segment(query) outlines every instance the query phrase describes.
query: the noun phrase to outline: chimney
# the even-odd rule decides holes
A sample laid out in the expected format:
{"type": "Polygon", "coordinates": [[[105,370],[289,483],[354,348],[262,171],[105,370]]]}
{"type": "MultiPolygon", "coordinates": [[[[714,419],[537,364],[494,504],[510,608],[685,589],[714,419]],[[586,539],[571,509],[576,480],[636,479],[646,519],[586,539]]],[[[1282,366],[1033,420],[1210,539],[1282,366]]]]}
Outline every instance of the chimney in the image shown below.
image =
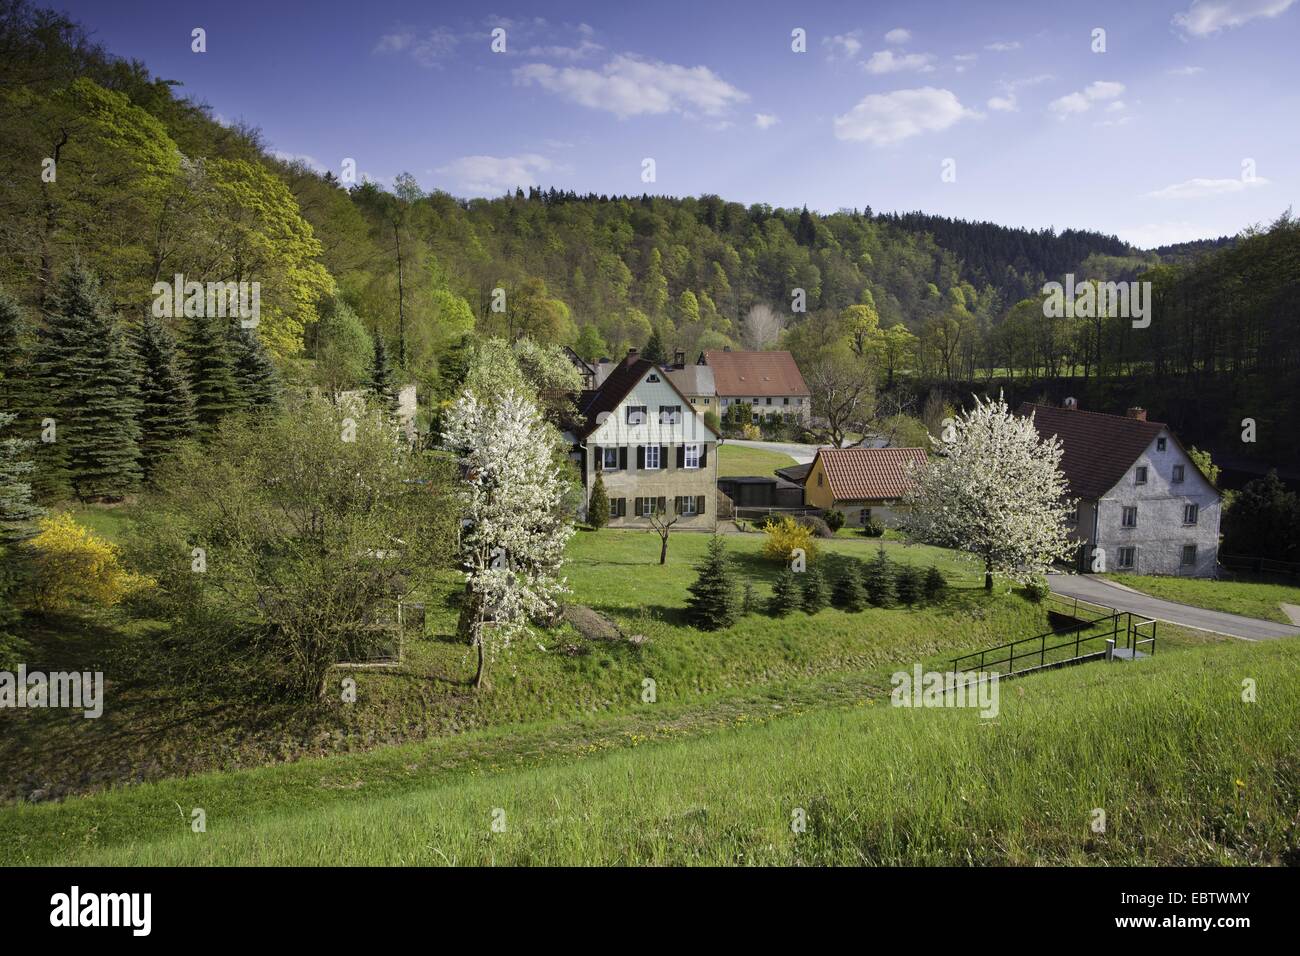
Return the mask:
{"type": "Polygon", "coordinates": [[[685,350],[680,348],[675,350],[674,357],[674,364],[680,367],[685,365],[685,350]]]}
{"type": "Polygon", "coordinates": [[[639,349],[635,347],[629,347],[626,359],[626,364],[630,366],[637,361],[639,353],[639,349]]]}
{"type": "Polygon", "coordinates": [[[725,346],[724,345],[723,351],[726,352],[731,352],[731,348],[729,345],[725,346]]]}
{"type": "Polygon", "coordinates": [[[1126,417],[1138,421],[1146,421],[1147,417],[1147,411],[1141,407],[1131,407],[1126,410],[1126,417]]]}

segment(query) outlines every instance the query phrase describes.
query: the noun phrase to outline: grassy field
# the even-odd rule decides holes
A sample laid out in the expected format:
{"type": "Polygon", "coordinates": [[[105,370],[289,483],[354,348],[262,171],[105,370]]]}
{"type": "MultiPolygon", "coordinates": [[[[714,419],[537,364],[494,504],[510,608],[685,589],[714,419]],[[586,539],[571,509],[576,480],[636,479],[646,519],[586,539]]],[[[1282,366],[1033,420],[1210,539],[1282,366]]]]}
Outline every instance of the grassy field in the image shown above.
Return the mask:
{"type": "Polygon", "coordinates": [[[546,753],[530,728],[472,735],[478,754],[519,735],[517,766],[455,766],[448,751],[471,740],[439,740],[360,755],[145,785],[60,804],[0,808],[0,861],[99,865],[354,864],[1295,864],[1300,862],[1300,754],[1294,743],[1300,720],[1300,643],[1281,641],[1255,645],[1224,643],[1126,664],[1093,664],[1002,684],[998,717],[984,720],[973,709],[892,709],[884,698],[783,717],[773,700],[754,699],[734,712],[728,727],[677,740],[670,727],[622,742],[615,750],[596,746],[546,753]],[[1244,676],[1257,680],[1259,704],[1240,701],[1244,676]],[[194,807],[206,810],[207,832],[192,833],[189,822],[194,807]],[[1104,833],[1091,828],[1097,808],[1107,813],[1104,833]],[[795,833],[790,822],[802,814],[807,831],[795,833]]]}
{"type": "Polygon", "coordinates": [[[1237,581],[1228,581],[1160,576],[1140,576],[1124,574],[1106,574],[1109,579],[1156,597],[1203,608],[1285,623],[1292,623],[1279,606],[1283,602],[1300,606],[1300,588],[1278,584],[1237,581]]]}
{"type": "Polygon", "coordinates": [[[773,450],[744,447],[727,443],[720,446],[718,450],[718,477],[733,476],[772,476],[776,469],[796,465],[795,460],[788,455],[773,450]]]}

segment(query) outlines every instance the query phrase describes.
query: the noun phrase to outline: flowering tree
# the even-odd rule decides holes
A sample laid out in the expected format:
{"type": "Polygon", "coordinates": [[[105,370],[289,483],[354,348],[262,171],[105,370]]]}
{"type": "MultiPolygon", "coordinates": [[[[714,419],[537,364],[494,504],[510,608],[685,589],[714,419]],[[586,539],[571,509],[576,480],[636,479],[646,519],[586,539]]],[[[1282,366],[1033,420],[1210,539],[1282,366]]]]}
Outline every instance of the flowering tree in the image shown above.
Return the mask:
{"type": "Polygon", "coordinates": [[[553,454],[554,433],[531,400],[511,387],[489,400],[468,389],[450,409],[443,432],[444,445],[458,452],[463,471],[465,531],[461,541],[467,576],[467,601],[460,624],[479,654],[474,686],[482,686],[486,657],[508,647],[513,638],[527,629],[531,618],[553,614],[566,587],[561,575],[565,544],[574,531],[562,507],[566,485],[553,454]]]}
{"type": "Polygon", "coordinates": [[[1072,548],[1066,519],[1074,512],[1074,502],[1065,497],[1066,481],[1059,467],[1062,449],[1059,439],[1041,440],[1031,419],[1013,415],[1003,400],[983,402],[976,396],[976,407],[953,420],[940,441],[930,437],[939,454],[914,473],[912,488],[904,500],[910,509],[904,527],[912,536],[924,542],[974,553],[985,561],[985,589],[991,589],[994,571],[1023,583],[1071,554],[1072,548]]]}

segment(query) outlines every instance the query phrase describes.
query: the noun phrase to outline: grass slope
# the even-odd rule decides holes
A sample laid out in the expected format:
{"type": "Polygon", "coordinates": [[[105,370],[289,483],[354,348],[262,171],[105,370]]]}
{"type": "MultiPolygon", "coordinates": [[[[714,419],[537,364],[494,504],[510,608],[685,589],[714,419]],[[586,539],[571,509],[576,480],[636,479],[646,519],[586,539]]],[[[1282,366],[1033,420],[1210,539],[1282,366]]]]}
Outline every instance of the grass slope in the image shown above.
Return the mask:
{"type": "Polygon", "coordinates": [[[1300,723],[1300,643],[1250,644],[1226,643],[1125,664],[1093,664],[1002,684],[1000,716],[986,721],[973,710],[892,708],[880,700],[774,720],[770,707],[736,715],[731,728],[684,741],[632,741],[638,745],[577,760],[572,753],[522,769],[440,774],[437,753],[398,748],[376,754],[138,787],[52,806],[0,809],[0,853],[5,860],[80,864],[1023,864],[1268,864],[1300,862],[1300,753],[1294,744],[1300,723]],[[189,809],[207,809],[207,833],[189,831],[189,809]],[[1242,678],[1258,681],[1258,704],[1241,702],[1242,678]],[[1105,833],[1092,832],[1093,809],[1106,810],[1105,833]],[[801,809],[808,831],[792,833],[791,819],[801,809]],[[373,765],[381,756],[399,762],[385,774],[373,765]],[[384,789],[400,766],[406,771],[401,787],[384,789]],[[497,810],[504,812],[504,833],[491,828],[497,810]]]}
{"type": "Polygon", "coordinates": [[[1272,583],[1202,579],[1161,576],[1141,576],[1125,574],[1107,574],[1108,579],[1156,597],[1197,607],[1289,624],[1290,620],[1279,606],[1283,602],[1300,606],[1300,588],[1272,583]]]}
{"type": "Polygon", "coordinates": [[[789,455],[772,450],[739,446],[727,443],[718,447],[719,460],[718,473],[720,477],[731,476],[772,476],[776,469],[795,465],[796,461],[789,455]]]}

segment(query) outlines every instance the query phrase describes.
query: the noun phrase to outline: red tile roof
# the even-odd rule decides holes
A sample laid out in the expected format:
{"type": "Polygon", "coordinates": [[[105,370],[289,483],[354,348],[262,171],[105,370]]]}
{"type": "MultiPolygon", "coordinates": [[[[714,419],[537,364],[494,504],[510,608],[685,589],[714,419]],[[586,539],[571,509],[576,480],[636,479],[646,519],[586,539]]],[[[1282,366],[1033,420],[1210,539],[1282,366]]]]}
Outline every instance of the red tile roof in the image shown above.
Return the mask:
{"type": "Polygon", "coordinates": [[[1162,423],[1082,410],[1023,403],[1017,413],[1026,417],[1033,415],[1035,427],[1042,438],[1059,437],[1063,447],[1061,469],[1068,482],[1068,495],[1088,501],[1099,499],[1122,479],[1136,460],[1166,426],[1162,423]]]}
{"type": "Polygon", "coordinates": [[[742,351],[708,350],[703,353],[704,363],[713,369],[717,393],[721,397],[809,396],[810,393],[790,351],[742,351]]]}
{"type": "Polygon", "coordinates": [[[920,448],[821,448],[816,455],[821,460],[833,498],[838,501],[873,500],[888,500],[901,498],[911,485],[908,469],[913,461],[923,466],[927,458],[925,450],[920,448]]]}

